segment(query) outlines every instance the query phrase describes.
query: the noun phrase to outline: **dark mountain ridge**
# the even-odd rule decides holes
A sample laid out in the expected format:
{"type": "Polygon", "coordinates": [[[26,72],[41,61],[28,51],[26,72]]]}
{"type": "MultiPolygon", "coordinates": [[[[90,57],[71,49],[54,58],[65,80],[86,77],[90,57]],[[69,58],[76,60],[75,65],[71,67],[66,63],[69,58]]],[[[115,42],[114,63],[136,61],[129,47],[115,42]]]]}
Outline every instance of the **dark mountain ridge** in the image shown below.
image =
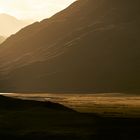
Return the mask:
{"type": "Polygon", "coordinates": [[[77,1],[67,8],[48,19],[33,24],[23,29],[16,34],[7,39],[0,47],[0,78],[1,76],[0,87],[1,91],[6,92],[8,91],[13,92],[139,92],[140,90],[140,73],[139,75],[140,67],[140,43],[139,39],[140,33],[139,27],[140,23],[139,12],[140,14],[139,1],[137,0],[132,1],[110,0],[80,0],[77,1]]]}

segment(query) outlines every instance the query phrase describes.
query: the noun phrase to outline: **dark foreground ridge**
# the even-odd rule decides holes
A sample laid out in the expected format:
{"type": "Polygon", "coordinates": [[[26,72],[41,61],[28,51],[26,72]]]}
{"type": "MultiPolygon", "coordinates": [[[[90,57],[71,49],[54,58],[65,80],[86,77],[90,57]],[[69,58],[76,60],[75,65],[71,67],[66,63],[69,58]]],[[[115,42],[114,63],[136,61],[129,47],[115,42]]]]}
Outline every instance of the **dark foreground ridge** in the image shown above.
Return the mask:
{"type": "Polygon", "coordinates": [[[34,109],[32,108],[36,109],[40,108],[44,109],[42,108],[53,110],[67,111],[74,112],[73,110],[66,107],[57,103],[53,103],[48,101],[44,102],[31,100],[24,100],[13,98],[2,96],[0,96],[0,109],[13,110],[27,110],[31,108],[34,109]]]}
{"type": "Polygon", "coordinates": [[[16,99],[0,96],[0,139],[18,139],[41,140],[139,140],[140,138],[139,129],[140,131],[140,119],[114,118],[106,118],[98,116],[94,114],[83,114],[76,112],[61,105],[49,102],[28,101],[24,100],[16,99]]]}

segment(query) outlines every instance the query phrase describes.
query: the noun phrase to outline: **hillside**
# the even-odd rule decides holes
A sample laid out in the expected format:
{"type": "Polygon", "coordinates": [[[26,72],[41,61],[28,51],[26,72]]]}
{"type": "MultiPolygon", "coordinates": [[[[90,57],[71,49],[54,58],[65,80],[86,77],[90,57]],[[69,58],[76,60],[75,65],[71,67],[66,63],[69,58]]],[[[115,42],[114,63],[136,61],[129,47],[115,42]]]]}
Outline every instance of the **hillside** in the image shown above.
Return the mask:
{"type": "Polygon", "coordinates": [[[69,7],[50,18],[33,24],[21,30],[16,34],[7,39],[0,47],[0,88],[2,92],[139,92],[140,90],[140,40],[139,42],[140,31],[139,27],[140,23],[140,19],[139,15],[140,11],[139,4],[140,4],[139,0],[130,1],[126,0],[113,0],[115,1],[107,0],[78,0],[69,7]]]}
{"type": "Polygon", "coordinates": [[[0,34],[4,36],[8,36],[7,37],[11,35],[11,34],[15,34],[17,32],[22,28],[28,25],[30,23],[25,22],[14,17],[10,15],[6,14],[0,14],[0,34]]]}

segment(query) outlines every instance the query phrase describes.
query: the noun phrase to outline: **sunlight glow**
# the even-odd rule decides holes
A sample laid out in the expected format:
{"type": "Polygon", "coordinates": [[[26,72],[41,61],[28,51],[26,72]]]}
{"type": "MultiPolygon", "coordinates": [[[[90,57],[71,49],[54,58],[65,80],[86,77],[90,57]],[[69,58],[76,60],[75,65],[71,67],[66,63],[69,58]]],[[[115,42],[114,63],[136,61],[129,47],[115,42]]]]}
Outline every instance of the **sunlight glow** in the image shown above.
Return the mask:
{"type": "Polygon", "coordinates": [[[20,19],[28,19],[37,20],[41,20],[45,18],[47,18],[51,16],[57,12],[63,9],[69,5],[76,0],[0,0],[0,13],[5,13],[16,17],[20,19]]]}

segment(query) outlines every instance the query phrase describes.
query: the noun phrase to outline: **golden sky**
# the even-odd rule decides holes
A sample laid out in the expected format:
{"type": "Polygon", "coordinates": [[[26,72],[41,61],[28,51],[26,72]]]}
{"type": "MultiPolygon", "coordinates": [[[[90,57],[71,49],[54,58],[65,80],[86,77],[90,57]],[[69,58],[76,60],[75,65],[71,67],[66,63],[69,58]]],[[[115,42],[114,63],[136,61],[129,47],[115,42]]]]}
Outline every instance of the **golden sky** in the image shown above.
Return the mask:
{"type": "Polygon", "coordinates": [[[76,0],[0,0],[0,13],[4,13],[9,14],[16,17],[20,19],[26,19],[41,20],[45,18],[47,18],[51,16],[57,12],[63,9],[69,5],[76,0]]]}

